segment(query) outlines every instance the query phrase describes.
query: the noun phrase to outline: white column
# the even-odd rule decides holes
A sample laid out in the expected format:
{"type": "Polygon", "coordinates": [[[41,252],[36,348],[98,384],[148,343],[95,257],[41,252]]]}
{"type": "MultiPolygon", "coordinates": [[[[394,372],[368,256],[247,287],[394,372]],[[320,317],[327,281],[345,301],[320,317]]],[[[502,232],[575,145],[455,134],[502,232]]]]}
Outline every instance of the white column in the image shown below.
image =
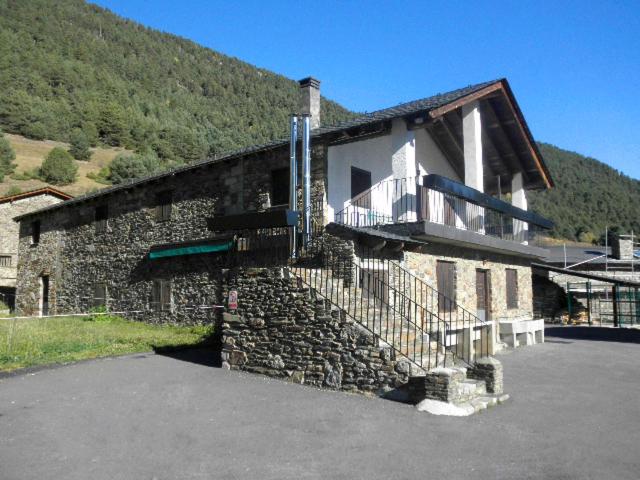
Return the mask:
{"type": "Polygon", "coordinates": [[[394,218],[400,221],[414,221],[416,218],[416,192],[415,185],[416,171],[415,135],[413,131],[407,129],[406,122],[402,119],[394,119],[392,122],[392,166],[393,180],[392,185],[393,211],[394,218]]]}
{"type": "MultiPolygon", "coordinates": [[[[480,110],[478,102],[473,102],[462,107],[463,125],[464,163],[464,183],[468,186],[484,193],[483,172],[482,131],[480,110]]],[[[458,228],[466,228],[478,233],[484,233],[484,209],[471,205],[462,204],[457,212],[458,216],[458,228]]]]}
{"type": "Polygon", "coordinates": [[[482,142],[482,132],[480,111],[478,102],[476,102],[462,106],[463,126],[464,160],[464,170],[465,176],[464,181],[466,185],[484,193],[483,179],[482,142]]]}
{"type": "MultiPolygon", "coordinates": [[[[527,201],[524,187],[523,176],[521,172],[518,172],[513,175],[511,183],[511,191],[512,205],[523,210],[527,210],[527,201]]],[[[515,239],[520,239],[524,244],[528,243],[527,239],[528,223],[523,221],[514,219],[513,226],[515,239]]]]}
{"type": "Polygon", "coordinates": [[[527,201],[525,191],[523,184],[523,176],[521,172],[518,172],[513,175],[511,183],[512,200],[512,204],[520,209],[527,210],[527,201]]]}

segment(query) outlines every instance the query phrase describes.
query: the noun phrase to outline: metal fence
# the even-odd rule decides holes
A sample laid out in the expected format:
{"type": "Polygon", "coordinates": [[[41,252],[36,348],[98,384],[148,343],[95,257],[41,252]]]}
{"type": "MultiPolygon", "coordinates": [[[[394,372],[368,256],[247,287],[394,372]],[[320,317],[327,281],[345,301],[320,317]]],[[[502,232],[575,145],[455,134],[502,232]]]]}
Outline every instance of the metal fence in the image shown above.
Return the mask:
{"type": "Polygon", "coordinates": [[[588,281],[584,282],[567,282],[567,298],[569,319],[576,323],[582,323],[592,325],[604,325],[620,327],[631,327],[640,326],[640,288],[632,286],[601,284],[588,281]]]}

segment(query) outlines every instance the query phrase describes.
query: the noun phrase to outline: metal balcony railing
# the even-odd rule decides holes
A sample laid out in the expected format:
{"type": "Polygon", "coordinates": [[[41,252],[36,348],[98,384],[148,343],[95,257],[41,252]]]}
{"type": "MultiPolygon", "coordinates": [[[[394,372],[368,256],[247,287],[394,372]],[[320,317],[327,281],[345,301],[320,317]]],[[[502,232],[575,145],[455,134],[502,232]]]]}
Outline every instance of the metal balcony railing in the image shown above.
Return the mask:
{"type": "Polygon", "coordinates": [[[387,180],[378,183],[368,190],[350,200],[343,210],[336,213],[334,222],[357,227],[374,227],[383,225],[426,221],[520,243],[532,243],[540,232],[554,226],[551,222],[532,212],[524,210],[467,186],[438,175],[425,175],[427,176],[387,180]]]}

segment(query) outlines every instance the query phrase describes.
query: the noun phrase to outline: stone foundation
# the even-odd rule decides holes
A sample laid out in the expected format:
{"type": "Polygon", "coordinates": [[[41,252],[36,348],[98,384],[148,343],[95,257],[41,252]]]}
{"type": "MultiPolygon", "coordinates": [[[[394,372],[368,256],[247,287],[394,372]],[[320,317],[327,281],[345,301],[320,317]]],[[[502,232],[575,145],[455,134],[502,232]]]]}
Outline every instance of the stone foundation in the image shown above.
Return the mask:
{"type": "Polygon", "coordinates": [[[348,321],[337,310],[328,311],[324,301],[312,300],[309,289],[299,287],[295,278],[288,278],[284,269],[253,268],[229,271],[224,286],[227,295],[230,290],[238,291],[238,310],[224,314],[221,332],[223,344],[222,358],[224,367],[283,378],[293,382],[334,389],[374,394],[383,394],[403,385],[408,381],[411,368],[409,361],[395,359],[392,351],[387,347],[380,346],[376,338],[357,324],[348,321]]]}

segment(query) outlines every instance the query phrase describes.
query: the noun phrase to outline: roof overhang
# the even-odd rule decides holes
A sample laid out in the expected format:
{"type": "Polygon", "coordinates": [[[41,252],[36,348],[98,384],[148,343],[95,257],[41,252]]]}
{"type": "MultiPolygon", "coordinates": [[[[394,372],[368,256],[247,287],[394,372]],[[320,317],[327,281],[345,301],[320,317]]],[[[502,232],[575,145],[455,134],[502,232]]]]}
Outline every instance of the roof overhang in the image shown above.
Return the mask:
{"type": "Polygon", "coordinates": [[[512,175],[516,172],[523,172],[525,187],[529,189],[545,189],[554,187],[553,180],[506,79],[501,79],[467,95],[428,111],[428,126],[432,131],[432,135],[441,137],[443,141],[436,140],[440,147],[454,159],[453,163],[459,163],[462,155],[462,140],[461,135],[462,121],[460,108],[473,102],[479,102],[483,126],[483,149],[488,168],[485,176],[491,181],[495,178],[512,175]]]}
{"type": "Polygon", "coordinates": [[[0,197],[0,203],[5,203],[14,202],[26,198],[42,195],[48,195],[53,196],[62,200],[68,200],[74,197],[64,192],[54,188],[50,187],[45,187],[39,189],[23,192],[17,194],[0,197]]]}

